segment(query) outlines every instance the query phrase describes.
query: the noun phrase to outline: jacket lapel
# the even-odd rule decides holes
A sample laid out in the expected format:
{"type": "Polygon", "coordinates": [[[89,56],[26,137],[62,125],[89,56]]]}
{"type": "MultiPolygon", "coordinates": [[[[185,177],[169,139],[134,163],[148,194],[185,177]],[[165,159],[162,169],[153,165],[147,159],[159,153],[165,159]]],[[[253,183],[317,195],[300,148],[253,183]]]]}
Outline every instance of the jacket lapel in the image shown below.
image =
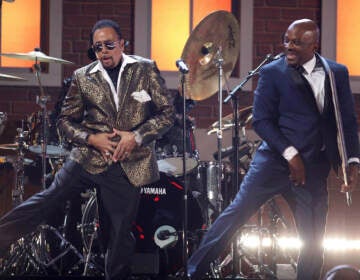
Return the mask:
{"type": "Polygon", "coordinates": [[[327,73],[325,77],[324,94],[324,102],[323,115],[325,115],[330,111],[331,107],[331,91],[330,82],[328,74],[327,73]]]}
{"type": "MultiPolygon", "coordinates": [[[[134,70],[131,63],[125,66],[125,67],[122,74],[119,88],[117,93],[119,97],[119,103],[118,112],[121,112],[123,108],[125,105],[125,100],[126,100],[129,93],[129,89],[132,79],[134,70]]],[[[118,114],[117,118],[119,118],[121,114],[118,114]]]]}
{"type": "Polygon", "coordinates": [[[103,77],[100,71],[96,71],[98,72],[88,74],[88,80],[92,81],[94,84],[94,86],[98,87],[100,92],[103,94],[104,94],[105,99],[107,99],[107,104],[110,104],[111,108],[112,111],[116,112],[116,108],[113,96],[109,85],[103,77]]]}
{"type": "Polygon", "coordinates": [[[296,69],[294,67],[288,66],[288,70],[293,81],[303,95],[308,104],[313,107],[313,109],[317,111],[318,113],[318,109],[316,103],[316,102],[313,91],[309,83],[303,75],[296,69]]]}
{"type": "Polygon", "coordinates": [[[319,54],[316,54],[317,64],[323,68],[325,72],[324,94],[324,106],[323,110],[322,115],[327,115],[331,109],[331,103],[332,105],[331,96],[331,89],[329,75],[330,74],[326,73],[325,68],[322,62],[322,59],[319,54]]]}

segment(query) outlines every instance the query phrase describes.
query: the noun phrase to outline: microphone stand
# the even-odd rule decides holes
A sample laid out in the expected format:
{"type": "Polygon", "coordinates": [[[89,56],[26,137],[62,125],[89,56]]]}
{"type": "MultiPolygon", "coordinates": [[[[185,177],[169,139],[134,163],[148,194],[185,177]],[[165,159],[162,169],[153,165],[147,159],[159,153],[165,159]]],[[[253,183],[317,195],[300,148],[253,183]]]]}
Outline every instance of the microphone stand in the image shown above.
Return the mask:
{"type": "MultiPolygon", "coordinates": [[[[239,85],[234,88],[224,100],[224,104],[227,104],[232,99],[233,114],[234,118],[234,131],[233,135],[232,144],[235,154],[233,158],[234,173],[233,176],[233,191],[232,197],[233,195],[233,199],[238,191],[239,185],[239,133],[238,107],[238,92],[241,92],[244,86],[253,76],[257,75],[259,71],[264,65],[272,60],[272,55],[268,54],[262,62],[253,70],[249,71],[248,75],[244,79],[239,85]]],[[[233,275],[237,275],[237,271],[241,272],[240,265],[240,257],[237,251],[237,242],[232,241],[232,249],[231,251],[233,255],[233,259],[232,266],[233,275]]]]}
{"type": "Polygon", "coordinates": [[[180,59],[175,63],[178,67],[181,74],[181,87],[183,98],[183,114],[182,118],[183,124],[183,129],[182,127],[183,133],[182,145],[183,151],[183,161],[182,165],[183,169],[184,187],[184,211],[182,239],[183,239],[183,245],[182,249],[184,268],[184,275],[187,276],[188,274],[188,268],[187,264],[188,258],[188,195],[188,185],[186,173],[186,135],[187,130],[186,123],[186,105],[185,82],[185,76],[188,72],[187,67],[180,67],[179,64],[180,59]]]}

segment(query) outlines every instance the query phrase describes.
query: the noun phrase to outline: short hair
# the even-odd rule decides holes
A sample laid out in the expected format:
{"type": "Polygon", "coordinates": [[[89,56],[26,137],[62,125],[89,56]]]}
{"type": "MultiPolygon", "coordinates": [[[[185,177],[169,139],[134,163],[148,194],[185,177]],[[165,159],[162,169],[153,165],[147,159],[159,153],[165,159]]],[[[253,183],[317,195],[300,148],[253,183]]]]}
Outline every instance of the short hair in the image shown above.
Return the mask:
{"type": "Polygon", "coordinates": [[[94,25],[90,34],[90,45],[93,45],[93,36],[96,30],[107,27],[113,28],[117,34],[119,38],[119,40],[122,39],[122,35],[119,24],[112,20],[108,19],[104,19],[97,21],[94,25]]]}

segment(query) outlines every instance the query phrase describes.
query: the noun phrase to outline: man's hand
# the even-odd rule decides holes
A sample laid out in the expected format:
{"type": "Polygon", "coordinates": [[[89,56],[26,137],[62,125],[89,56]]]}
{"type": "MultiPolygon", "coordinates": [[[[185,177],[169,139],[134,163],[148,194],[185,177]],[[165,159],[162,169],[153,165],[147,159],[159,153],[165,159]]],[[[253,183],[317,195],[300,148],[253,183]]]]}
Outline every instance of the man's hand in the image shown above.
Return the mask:
{"type": "Polygon", "coordinates": [[[127,131],[120,131],[116,129],[113,129],[113,130],[115,134],[120,136],[121,138],[117,145],[112,157],[112,160],[115,162],[119,160],[121,161],[125,159],[130,155],[133,150],[137,145],[136,141],[135,140],[135,133],[127,131]]]}
{"type": "Polygon", "coordinates": [[[290,171],[290,175],[289,177],[290,179],[295,185],[296,186],[305,184],[305,177],[306,177],[304,165],[302,160],[299,154],[296,154],[288,163],[290,171]]]}
{"type": "Polygon", "coordinates": [[[103,133],[91,134],[88,138],[88,144],[94,147],[101,152],[102,155],[105,161],[109,160],[114,152],[117,145],[117,142],[112,141],[111,139],[116,136],[115,132],[111,133],[103,133]]]}
{"type": "Polygon", "coordinates": [[[341,192],[352,192],[354,189],[357,183],[358,178],[359,166],[358,164],[349,164],[348,168],[347,169],[348,181],[348,185],[342,184],[341,188],[341,192]]]}

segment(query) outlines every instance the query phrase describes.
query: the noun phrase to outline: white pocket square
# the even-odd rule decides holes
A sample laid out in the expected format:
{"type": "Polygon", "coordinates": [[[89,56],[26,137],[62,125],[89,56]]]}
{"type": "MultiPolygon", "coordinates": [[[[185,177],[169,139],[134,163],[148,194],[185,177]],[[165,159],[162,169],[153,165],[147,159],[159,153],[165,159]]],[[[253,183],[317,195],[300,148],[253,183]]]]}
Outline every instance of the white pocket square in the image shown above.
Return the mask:
{"type": "Polygon", "coordinates": [[[131,95],[133,98],[139,102],[143,103],[146,102],[151,101],[151,97],[150,96],[145,90],[141,90],[140,92],[133,92],[131,95]]]}

